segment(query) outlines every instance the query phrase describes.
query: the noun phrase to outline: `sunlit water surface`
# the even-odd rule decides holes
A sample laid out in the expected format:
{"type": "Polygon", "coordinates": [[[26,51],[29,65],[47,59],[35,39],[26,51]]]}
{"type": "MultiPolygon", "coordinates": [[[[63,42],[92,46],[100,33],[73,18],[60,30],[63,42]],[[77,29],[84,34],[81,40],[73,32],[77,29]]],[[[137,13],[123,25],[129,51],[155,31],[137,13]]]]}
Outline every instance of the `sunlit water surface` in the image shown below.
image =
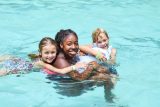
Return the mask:
{"type": "Polygon", "coordinates": [[[50,80],[46,78],[46,75],[41,72],[37,72],[21,75],[18,78],[17,75],[12,75],[0,77],[0,107],[61,107],[59,106],[68,107],[159,107],[160,103],[159,101],[160,97],[160,77],[159,79],[160,71],[160,66],[159,68],[160,60],[160,11],[159,0],[105,0],[56,0],[58,1],[52,0],[0,0],[0,7],[0,55],[9,54],[27,59],[27,53],[37,52],[38,48],[38,42],[42,37],[47,36],[54,37],[58,30],[71,28],[79,35],[79,44],[84,44],[91,43],[91,32],[98,27],[106,29],[110,37],[110,44],[118,50],[117,57],[117,61],[120,65],[117,69],[120,79],[112,90],[108,91],[104,86],[96,86],[87,81],[81,83],[71,84],[61,84],[55,81],[50,80]]]}

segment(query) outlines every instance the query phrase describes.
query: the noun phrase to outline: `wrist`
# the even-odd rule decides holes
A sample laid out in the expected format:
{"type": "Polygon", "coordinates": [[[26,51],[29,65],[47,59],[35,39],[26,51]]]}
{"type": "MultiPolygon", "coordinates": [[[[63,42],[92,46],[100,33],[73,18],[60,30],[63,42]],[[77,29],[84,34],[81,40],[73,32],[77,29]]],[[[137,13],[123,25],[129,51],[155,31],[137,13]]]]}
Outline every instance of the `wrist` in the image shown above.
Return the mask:
{"type": "Polygon", "coordinates": [[[74,66],[71,66],[72,71],[75,71],[76,69],[77,68],[73,65],[74,66]]]}
{"type": "Polygon", "coordinates": [[[97,53],[95,57],[98,59],[100,59],[102,55],[100,54],[102,53],[98,52],[97,53]]]}

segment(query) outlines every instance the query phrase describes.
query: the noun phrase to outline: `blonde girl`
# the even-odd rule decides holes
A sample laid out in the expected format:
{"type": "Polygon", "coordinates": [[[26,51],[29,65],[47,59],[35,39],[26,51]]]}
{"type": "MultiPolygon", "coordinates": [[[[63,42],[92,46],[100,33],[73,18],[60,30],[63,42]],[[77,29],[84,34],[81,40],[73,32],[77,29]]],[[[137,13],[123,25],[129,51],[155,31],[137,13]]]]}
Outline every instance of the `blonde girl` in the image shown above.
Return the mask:
{"type": "MultiPolygon", "coordinates": [[[[51,65],[54,61],[56,58],[56,57],[58,50],[56,43],[52,38],[48,37],[45,37],[40,41],[39,46],[39,55],[34,58],[34,61],[32,57],[32,61],[27,61],[20,58],[11,57],[9,58],[4,58],[0,63],[1,68],[0,71],[0,76],[10,74],[24,73],[28,73],[29,72],[35,68],[43,68],[46,73],[51,74],[55,74],[59,73],[60,74],[64,74],[77,69],[81,68],[85,68],[86,64],[82,63],[78,63],[69,67],[64,68],[62,69],[58,69],[51,65]]],[[[33,54],[28,55],[31,56],[33,56],[33,54]]]]}
{"type": "Polygon", "coordinates": [[[91,45],[81,46],[80,45],[80,50],[85,53],[88,53],[95,56],[96,58],[100,60],[108,63],[109,64],[115,64],[116,60],[116,49],[114,48],[110,45],[109,44],[109,37],[107,33],[104,29],[100,28],[97,28],[94,32],[93,30],[92,37],[92,41],[93,41],[91,45]]]}

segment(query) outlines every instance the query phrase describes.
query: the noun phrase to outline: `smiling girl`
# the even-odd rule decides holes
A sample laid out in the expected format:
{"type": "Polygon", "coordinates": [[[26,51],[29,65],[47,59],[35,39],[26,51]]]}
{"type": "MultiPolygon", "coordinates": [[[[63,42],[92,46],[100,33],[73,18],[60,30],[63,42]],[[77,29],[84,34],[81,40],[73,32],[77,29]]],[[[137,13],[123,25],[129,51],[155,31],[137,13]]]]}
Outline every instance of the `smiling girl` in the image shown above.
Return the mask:
{"type": "Polygon", "coordinates": [[[86,66],[86,64],[82,63],[78,63],[74,65],[61,69],[59,69],[51,65],[55,60],[57,55],[58,49],[58,48],[55,41],[51,38],[49,37],[45,37],[40,41],[39,46],[39,54],[37,58],[31,61],[27,61],[20,58],[10,57],[11,58],[6,58],[6,61],[5,59],[0,62],[1,67],[0,72],[0,76],[10,74],[24,73],[28,73],[29,72],[35,68],[45,68],[44,71],[46,71],[48,73],[47,71],[49,70],[50,74],[54,74],[58,73],[60,74],[64,74],[77,69],[80,68],[82,68],[86,66]],[[45,70],[46,69],[48,70],[45,70]]]}

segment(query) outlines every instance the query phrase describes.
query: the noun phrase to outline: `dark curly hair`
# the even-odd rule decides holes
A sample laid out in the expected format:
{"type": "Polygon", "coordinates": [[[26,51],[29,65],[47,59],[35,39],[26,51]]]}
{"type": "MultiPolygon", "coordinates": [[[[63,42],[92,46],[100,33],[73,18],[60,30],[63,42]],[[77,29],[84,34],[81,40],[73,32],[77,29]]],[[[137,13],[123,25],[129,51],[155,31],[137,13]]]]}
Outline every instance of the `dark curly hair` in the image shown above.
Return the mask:
{"type": "Polygon", "coordinates": [[[57,44],[57,45],[61,51],[60,44],[64,42],[64,40],[68,35],[73,34],[77,39],[78,41],[78,36],[77,35],[74,31],[70,29],[66,29],[66,30],[61,29],[59,32],[58,31],[55,37],[55,40],[57,44]]]}

